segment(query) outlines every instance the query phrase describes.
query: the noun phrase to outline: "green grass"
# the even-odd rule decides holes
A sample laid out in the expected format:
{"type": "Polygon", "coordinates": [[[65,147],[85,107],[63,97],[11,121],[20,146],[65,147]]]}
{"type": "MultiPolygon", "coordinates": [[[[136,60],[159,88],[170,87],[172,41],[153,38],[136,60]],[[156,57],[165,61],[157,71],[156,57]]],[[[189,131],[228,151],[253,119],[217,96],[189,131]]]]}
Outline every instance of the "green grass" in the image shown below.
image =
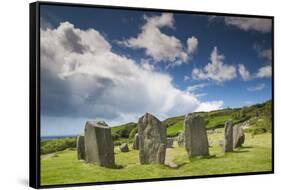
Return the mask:
{"type": "MultiPolygon", "coordinates": [[[[205,113],[201,113],[202,116],[206,118],[207,119],[205,119],[207,123],[206,128],[208,129],[212,128],[223,127],[225,122],[225,121],[229,120],[233,120],[235,122],[237,122],[237,120],[234,120],[233,119],[231,115],[223,115],[213,116],[207,117],[205,113]]],[[[178,120],[174,120],[173,123],[171,121],[169,122],[173,124],[167,128],[167,136],[172,137],[177,136],[179,132],[179,131],[183,130],[183,128],[184,118],[182,117],[178,118],[176,119],[178,120]]],[[[217,114],[217,112],[214,113],[217,114]]]]}
{"type": "MultiPolygon", "coordinates": [[[[216,128],[220,128],[224,127],[225,120],[232,120],[234,124],[240,123],[252,118],[258,117],[258,118],[265,118],[268,122],[259,126],[259,130],[261,128],[265,129],[270,132],[272,126],[270,125],[272,118],[271,107],[272,109],[272,104],[271,100],[270,100],[263,103],[254,105],[247,107],[235,108],[233,109],[229,108],[218,110],[207,112],[195,112],[204,118],[206,122],[206,128],[209,129],[216,128]]],[[[134,135],[137,131],[137,121],[113,127],[111,130],[114,138],[116,140],[127,138],[133,139],[134,135]]],[[[185,116],[181,114],[180,116],[172,117],[166,119],[162,122],[163,126],[167,126],[167,136],[172,137],[176,136],[183,128],[183,124],[185,116]]]]}
{"type": "Polygon", "coordinates": [[[232,119],[231,115],[224,115],[220,116],[217,116],[213,118],[208,119],[208,122],[206,128],[210,128],[220,125],[224,125],[225,121],[232,119]]]}
{"type": "Polygon", "coordinates": [[[183,121],[178,121],[178,122],[171,126],[167,128],[167,136],[172,137],[177,136],[179,132],[179,131],[183,130],[183,121]]]}
{"type": "Polygon", "coordinates": [[[76,137],[68,137],[66,138],[54,139],[43,141],[41,141],[41,145],[40,148],[41,154],[47,154],[55,152],[64,150],[68,148],[75,148],[76,146],[76,137]]]}
{"type": "Polygon", "coordinates": [[[124,167],[121,169],[111,169],[105,168],[92,164],[88,164],[77,160],[76,151],[72,150],[67,150],[53,154],[45,155],[41,156],[41,185],[67,184],[93,182],[105,181],[128,180],[154,178],[159,178],[183,176],[193,176],[221,174],[267,171],[271,171],[271,165],[272,161],[271,154],[271,134],[269,133],[260,134],[253,137],[247,133],[244,148],[237,149],[232,153],[224,154],[218,144],[219,140],[223,137],[222,129],[219,129],[217,133],[208,135],[209,142],[214,142],[214,145],[210,149],[210,154],[216,157],[197,159],[189,159],[184,148],[175,146],[175,148],[167,149],[167,154],[173,161],[182,166],[177,169],[173,169],[166,166],[158,165],[140,165],[138,161],[138,151],[132,150],[126,153],[121,153],[117,147],[115,149],[115,155],[116,163],[124,167]]]}

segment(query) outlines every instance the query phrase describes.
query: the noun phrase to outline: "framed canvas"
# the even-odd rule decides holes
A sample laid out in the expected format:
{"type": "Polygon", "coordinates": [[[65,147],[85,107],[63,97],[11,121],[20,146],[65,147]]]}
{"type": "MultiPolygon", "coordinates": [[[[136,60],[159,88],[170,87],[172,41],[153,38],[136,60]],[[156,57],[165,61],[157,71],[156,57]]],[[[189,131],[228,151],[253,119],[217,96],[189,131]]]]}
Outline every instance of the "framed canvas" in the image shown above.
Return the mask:
{"type": "Polygon", "coordinates": [[[106,184],[183,179],[224,176],[267,174],[274,172],[274,28],[274,18],[269,16],[156,9],[45,2],[35,2],[30,4],[30,186],[36,188],[106,184]]]}

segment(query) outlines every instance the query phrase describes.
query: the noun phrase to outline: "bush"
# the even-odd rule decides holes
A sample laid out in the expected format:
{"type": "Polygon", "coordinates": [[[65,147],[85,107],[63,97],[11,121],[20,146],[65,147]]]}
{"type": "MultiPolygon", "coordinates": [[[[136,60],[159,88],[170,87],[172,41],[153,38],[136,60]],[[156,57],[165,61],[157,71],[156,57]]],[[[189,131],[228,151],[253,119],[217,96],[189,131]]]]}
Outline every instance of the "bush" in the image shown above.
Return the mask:
{"type": "Polygon", "coordinates": [[[111,129],[113,138],[115,140],[117,140],[121,138],[129,138],[129,136],[132,130],[136,128],[137,126],[137,124],[132,122],[130,123],[129,123],[122,125],[114,127],[111,129]]]}
{"type": "Polygon", "coordinates": [[[113,141],[118,140],[120,137],[120,135],[116,133],[117,134],[112,134],[112,137],[113,141]]]}
{"type": "Polygon", "coordinates": [[[117,134],[122,138],[128,138],[129,136],[129,130],[125,128],[123,129],[121,129],[115,133],[117,134]]]}
{"type": "Polygon", "coordinates": [[[54,139],[43,141],[41,142],[41,146],[40,148],[41,154],[47,154],[59,151],[61,151],[65,150],[69,148],[76,148],[76,138],[74,137],[67,137],[69,138],[54,139]]]}
{"type": "Polygon", "coordinates": [[[271,121],[269,121],[267,117],[262,117],[258,118],[255,119],[251,120],[250,121],[250,126],[252,126],[252,127],[245,130],[245,132],[248,132],[252,134],[252,135],[263,134],[261,133],[271,132],[272,125],[271,127],[271,121]]]}
{"type": "Polygon", "coordinates": [[[132,139],[133,139],[136,133],[138,133],[138,128],[137,127],[132,130],[131,131],[129,135],[129,138],[132,139]]]}

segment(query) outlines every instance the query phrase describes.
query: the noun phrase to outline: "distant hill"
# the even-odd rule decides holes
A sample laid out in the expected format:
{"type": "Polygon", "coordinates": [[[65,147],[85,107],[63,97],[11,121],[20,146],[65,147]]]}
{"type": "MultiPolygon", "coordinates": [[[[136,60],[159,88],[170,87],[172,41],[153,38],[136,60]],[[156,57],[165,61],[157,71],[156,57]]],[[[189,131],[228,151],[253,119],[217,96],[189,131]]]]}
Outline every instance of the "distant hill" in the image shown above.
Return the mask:
{"type": "MultiPolygon", "coordinates": [[[[232,119],[235,124],[240,123],[246,123],[247,127],[243,129],[246,133],[250,133],[254,135],[267,132],[271,132],[272,116],[272,101],[270,100],[263,103],[245,107],[232,109],[230,108],[219,110],[207,112],[198,112],[195,114],[200,114],[205,120],[207,130],[213,129],[220,128],[224,127],[224,122],[227,120],[232,119]]],[[[63,138],[57,137],[57,138],[41,141],[41,154],[47,154],[55,152],[62,151],[66,149],[72,149],[76,147],[76,137],[71,137],[63,138]]],[[[115,146],[119,145],[123,142],[132,143],[134,135],[137,133],[137,122],[131,122],[122,125],[116,126],[111,129],[115,146]]],[[[167,136],[172,137],[177,136],[183,129],[184,115],[168,118],[162,121],[163,126],[167,126],[167,136]]]]}
{"type": "MultiPolygon", "coordinates": [[[[233,120],[234,124],[241,123],[251,119],[251,124],[256,127],[260,128],[264,128],[268,131],[271,131],[271,125],[272,115],[271,111],[272,105],[272,100],[268,100],[268,101],[250,106],[247,106],[239,108],[228,108],[220,110],[213,111],[207,112],[195,112],[200,115],[204,118],[206,122],[206,126],[207,130],[213,129],[220,128],[224,127],[225,120],[233,120]],[[263,124],[258,124],[262,121],[264,121],[263,124]],[[268,126],[259,126],[261,125],[270,125],[268,126]]],[[[137,122],[131,122],[126,124],[120,125],[112,128],[112,134],[115,140],[122,138],[132,138],[137,132],[137,122]]],[[[183,130],[184,115],[168,118],[162,121],[163,125],[167,127],[167,136],[172,137],[177,136],[181,130],[183,130]]]]}

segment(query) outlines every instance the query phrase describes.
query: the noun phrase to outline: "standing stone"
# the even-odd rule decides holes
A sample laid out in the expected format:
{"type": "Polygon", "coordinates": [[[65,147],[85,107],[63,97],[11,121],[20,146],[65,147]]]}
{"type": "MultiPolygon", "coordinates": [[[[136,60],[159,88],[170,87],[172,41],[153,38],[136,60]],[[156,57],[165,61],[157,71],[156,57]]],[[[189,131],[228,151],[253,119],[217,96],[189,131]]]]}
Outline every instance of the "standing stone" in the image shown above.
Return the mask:
{"type": "Polygon", "coordinates": [[[241,147],[245,140],[245,137],[243,129],[241,126],[242,125],[237,125],[233,126],[233,148],[236,148],[241,147]]]}
{"type": "Polygon", "coordinates": [[[178,146],[180,147],[184,147],[185,145],[185,132],[183,131],[181,131],[178,136],[177,138],[178,146]]]}
{"type": "Polygon", "coordinates": [[[81,135],[77,137],[77,144],[76,142],[77,150],[77,154],[78,160],[85,160],[85,147],[84,136],[81,135]]]}
{"type": "Polygon", "coordinates": [[[115,166],[114,149],[113,141],[112,139],[111,132],[111,128],[104,122],[89,122],[89,120],[86,124],[85,129],[85,143],[86,161],[89,163],[95,163],[101,166],[111,168],[115,166]]]}
{"type": "Polygon", "coordinates": [[[190,115],[186,115],[184,123],[185,125],[185,147],[190,157],[195,156],[205,156],[209,155],[208,142],[207,133],[206,132],[204,119],[200,116],[199,115],[189,114],[190,115]]]}
{"type": "Polygon", "coordinates": [[[233,151],[233,125],[232,121],[227,121],[225,122],[224,135],[224,152],[229,152],[233,151]]]}
{"type": "Polygon", "coordinates": [[[172,138],[167,138],[167,148],[172,148],[173,146],[174,139],[172,138]]]}
{"type": "Polygon", "coordinates": [[[127,143],[122,143],[124,144],[121,144],[119,148],[121,152],[129,152],[129,149],[127,143]]]}
{"type": "Polygon", "coordinates": [[[134,137],[133,148],[133,149],[138,150],[139,150],[139,136],[137,132],[134,137]]]}
{"type": "Polygon", "coordinates": [[[167,141],[166,136],[166,127],[162,125],[160,121],[154,116],[148,113],[146,113],[141,117],[139,118],[138,123],[139,145],[139,159],[141,164],[148,164],[153,163],[164,164],[165,160],[166,150],[166,145],[167,141]]]}

